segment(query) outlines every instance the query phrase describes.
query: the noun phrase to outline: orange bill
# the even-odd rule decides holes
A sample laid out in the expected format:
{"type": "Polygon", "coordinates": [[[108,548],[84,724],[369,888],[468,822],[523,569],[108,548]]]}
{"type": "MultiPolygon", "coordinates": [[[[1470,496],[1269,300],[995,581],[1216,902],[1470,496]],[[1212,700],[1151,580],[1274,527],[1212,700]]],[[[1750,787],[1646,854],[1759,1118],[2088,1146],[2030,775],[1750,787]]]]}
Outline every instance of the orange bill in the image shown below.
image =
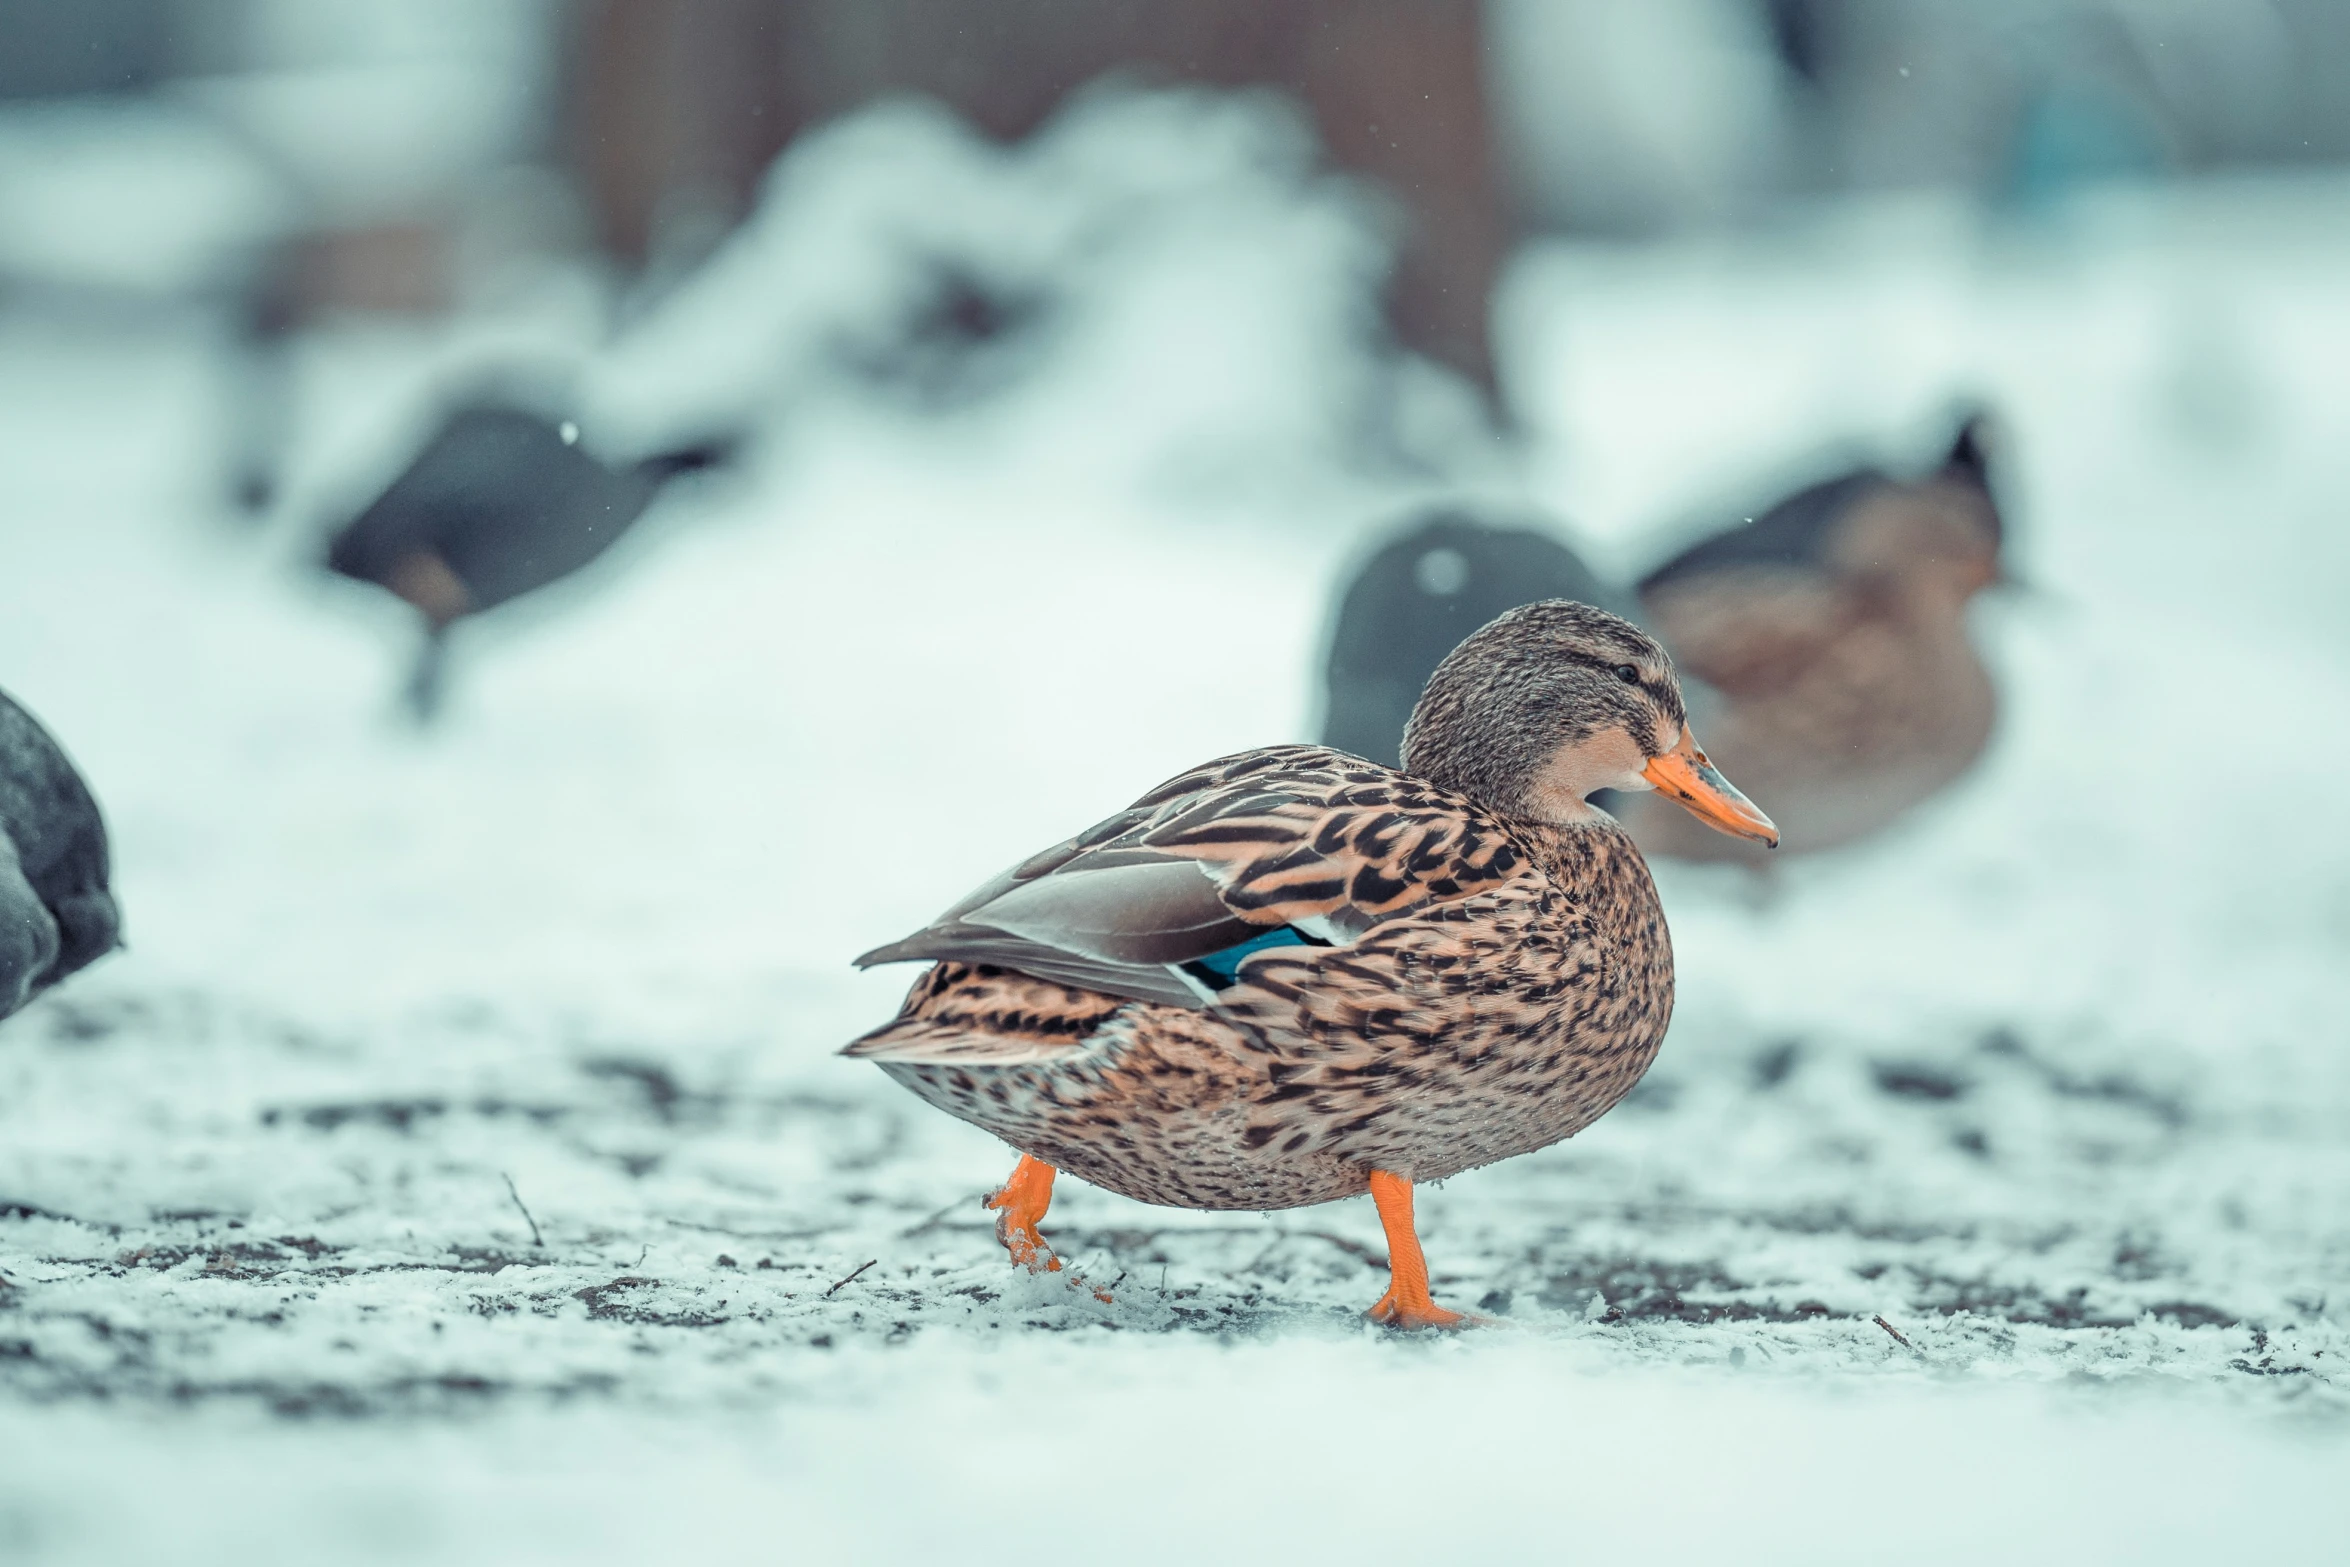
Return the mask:
{"type": "Polygon", "coordinates": [[[1686,727],[1676,748],[1651,760],[1642,772],[1660,793],[1672,798],[1707,825],[1728,834],[1760,842],[1774,849],[1780,844],[1776,826],[1715,768],[1686,727]]]}

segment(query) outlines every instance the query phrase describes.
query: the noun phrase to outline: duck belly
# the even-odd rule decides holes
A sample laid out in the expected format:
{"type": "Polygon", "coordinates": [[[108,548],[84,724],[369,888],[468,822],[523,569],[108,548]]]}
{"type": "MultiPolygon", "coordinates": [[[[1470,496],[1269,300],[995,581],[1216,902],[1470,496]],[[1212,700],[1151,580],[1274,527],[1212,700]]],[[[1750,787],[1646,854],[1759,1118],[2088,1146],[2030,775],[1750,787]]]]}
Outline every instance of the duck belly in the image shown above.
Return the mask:
{"type": "Polygon", "coordinates": [[[1317,1204],[1362,1194],[1374,1168],[1420,1181],[1438,1179],[1551,1145],[1589,1125],[1630,1091],[1656,1054],[1663,1020],[1590,1032],[1609,1041],[1604,1048],[1580,1048],[1559,1028],[1533,1030],[1511,1016],[1457,1021],[1424,1034],[1374,1038],[1340,1058],[1307,1060],[1269,1049],[1251,1034],[1211,1014],[1134,1002],[1094,1038],[1054,1059],[988,1064],[875,1060],[892,1078],[933,1105],[1090,1184],[1151,1204],[1195,1209],[1269,1211],[1317,1204]]]}
{"type": "Polygon", "coordinates": [[[1197,1209],[1270,1211],[1336,1200],[1366,1191],[1369,1168],[1327,1150],[1274,1148],[1249,1138],[1251,1109],[1267,1081],[1238,1030],[1204,1013],[1133,1002],[1098,1034],[1054,1059],[988,1064],[875,1061],[887,1074],[927,1102],[1082,1180],[1147,1204],[1197,1209]]]}

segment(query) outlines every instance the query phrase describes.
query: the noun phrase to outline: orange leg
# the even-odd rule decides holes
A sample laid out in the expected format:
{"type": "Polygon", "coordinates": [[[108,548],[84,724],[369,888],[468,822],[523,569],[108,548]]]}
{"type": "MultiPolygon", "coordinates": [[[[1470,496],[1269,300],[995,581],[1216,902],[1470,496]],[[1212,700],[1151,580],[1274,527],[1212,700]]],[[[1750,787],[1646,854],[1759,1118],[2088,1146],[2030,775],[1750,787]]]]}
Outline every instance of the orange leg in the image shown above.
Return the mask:
{"type": "Polygon", "coordinates": [[[1436,1306],[1431,1298],[1427,1268],[1414,1226],[1412,1182],[1389,1172],[1373,1170],[1368,1185],[1383,1225],[1390,1252],[1391,1287],[1366,1314],[1374,1320],[1405,1329],[1463,1326],[1477,1319],[1436,1306]]]}
{"type": "Polygon", "coordinates": [[[1004,1186],[984,1200],[987,1207],[997,1212],[997,1234],[1015,1264],[1028,1267],[1032,1272],[1059,1271],[1063,1265],[1037,1230],[1050,1205],[1056,1168],[1024,1153],[1004,1186]]]}

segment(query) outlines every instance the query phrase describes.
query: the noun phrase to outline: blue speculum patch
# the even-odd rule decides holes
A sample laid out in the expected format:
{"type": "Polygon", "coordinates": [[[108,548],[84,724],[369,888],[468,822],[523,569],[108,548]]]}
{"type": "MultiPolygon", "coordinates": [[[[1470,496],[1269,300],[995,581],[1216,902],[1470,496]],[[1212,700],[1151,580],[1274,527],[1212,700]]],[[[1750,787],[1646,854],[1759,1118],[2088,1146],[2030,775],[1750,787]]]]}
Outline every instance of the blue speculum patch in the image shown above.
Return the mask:
{"type": "Polygon", "coordinates": [[[1195,978],[1214,989],[1226,988],[1237,982],[1237,972],[1243,960],[1254,953],[1272,948],[1294,946],[1325,946],[1329,943],[1292,925],[1284,924],[1266,930],[1244,942],[1222,949],[1186,963],[1181,966],[1195,978]]]}

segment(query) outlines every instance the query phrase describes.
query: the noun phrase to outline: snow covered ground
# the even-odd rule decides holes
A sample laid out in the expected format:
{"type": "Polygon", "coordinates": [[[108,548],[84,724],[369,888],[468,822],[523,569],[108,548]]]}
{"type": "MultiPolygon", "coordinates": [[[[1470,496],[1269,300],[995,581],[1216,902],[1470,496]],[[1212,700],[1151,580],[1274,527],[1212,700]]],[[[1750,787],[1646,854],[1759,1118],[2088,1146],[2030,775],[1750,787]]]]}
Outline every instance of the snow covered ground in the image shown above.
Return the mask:
{"type": "MultiPolygon", "coordinates": [[[[349,328],[311,342],[296,505],[269,531],[241,532],[210,503],[218,371],[204,333],[0,318],[0,680],[65,738],[110,811],[131,947],[0,1028],[0,1555],[46,1561],[1196,1558],[1355,1551],[1824,1561],[2233,1558],[2333,1540],[2350,1439],[2349,849],[2327,781],[2350,774],[2344,358],[2350,351],[2350,191],[2321,184],[2112,199],[1997,235],[1932,205],[1830,215],[1733,242],[1530,252],[1504,301],[1505,357],[1531,430],[1522,460],[1445,446],[1455,409],[1424,375],[1388,400],[1343,335],[1364,279],[1361,213],[1242,121],[1219,121],[1198,176],[1060,223],[1078,274],[1036,355],[977,404],[943,413],[790,353],[750,472],[678,493],[599,573],[460,647],[452,722],[424,738],[390,720],[400,617],[306,570],[318,514],[438,378],[502,345],[580,342],[559,294],[503,301],[432,341],[349,328]],[[1636,1097],[1574,1142],[1423,1194],[1423,1226],[1441,1294],[1500,1323],[1433,1343],[1364,1326],[1382,1250],[1367,1203],[1257,1217],[1156,1211],[1065,1182],[1048,1229],[1110,1302],[1008,1269],[977,1204],[1010,1155],[830,1052],[889,1011],[911,974],[846,966],[997,869],[1202,756],[1307,732],[1324,594],[1372,527],[1449,484],[1552,506],[1617,566],[1660,552],[1706,512],[1761,498],[1834,439],[1914,458],[1961,391],[2008,415],[2026,594],[1983,609],[2010,705],[1980,774],[1896,836],[1775,879],[1665,869],[1683,997],[1663,1059],[1636,1097]]],[[[1033,204],[1038,187],[903,122],[877,132],[915,196],[1033,204]]],[[[751,256],[701,323],[765,321],[751,256]]],[[[612,407],[710,345],[649,343],[612,407]]],[[[784,221],[761,244],[825,244],[784,221]]]]}

